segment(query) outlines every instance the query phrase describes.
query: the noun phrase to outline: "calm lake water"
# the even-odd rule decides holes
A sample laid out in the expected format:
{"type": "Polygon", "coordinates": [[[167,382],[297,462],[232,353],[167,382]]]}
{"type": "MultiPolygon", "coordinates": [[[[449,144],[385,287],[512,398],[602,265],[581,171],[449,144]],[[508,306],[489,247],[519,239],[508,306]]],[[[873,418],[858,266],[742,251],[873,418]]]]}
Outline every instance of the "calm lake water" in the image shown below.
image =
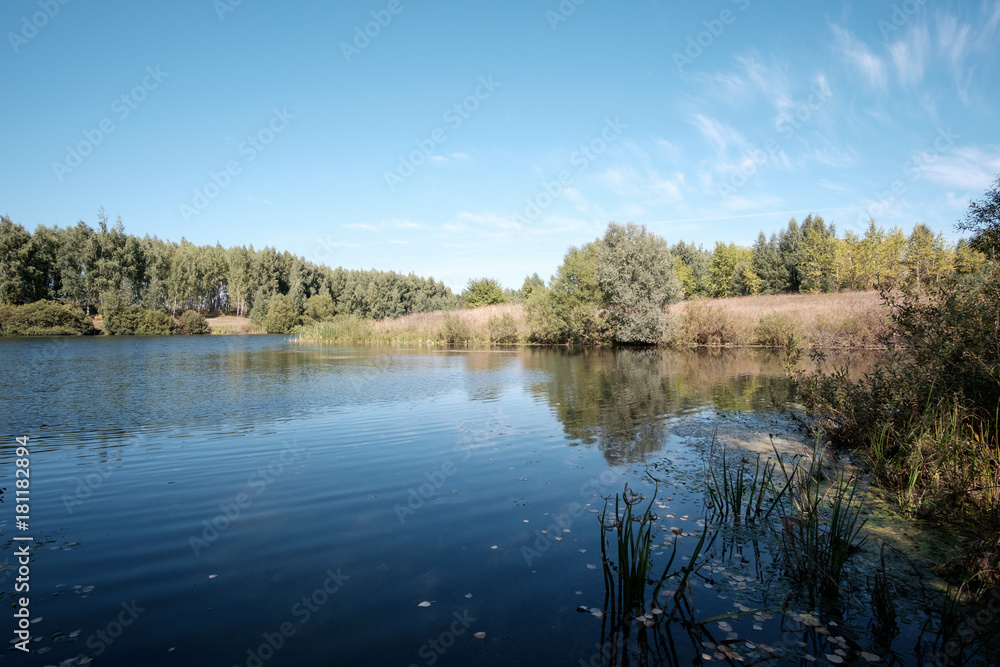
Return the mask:
{"type": "MultiPolygon", "coordinates": [[[[784,405],[790,397],[781,359],[764,352],[715,352],[405,349],[315,346],[273,336],[0,340],[0,485],[7,488],[0,524],[9,563],[0,586],[9,605],[16,575],[13,536],[34,536],[30,568],[31,656],[10,649],[0,659],[15,665],[79,664],[257,666],[270,665],[608,665],[605,622],[577,607],[602,608],[604,592],[597,510],[628,481],[647,494],[654,490],[643,472],[649,464],[667,481],[659,489],[664,527],[678,527],[679,559],[693,549],[703,528],[702,449],[692,446],[694,431],[784,405]],[[18,435],[30,437],[30,531],[15,529],[14,455],[18,435]]],[[[778,604],[748,582],[765,580],[768,558],[730,540],[711,546],[711,562],[693,600],[697,621],[732,612],[741,604],[761,609],[778,604]]],[[[697,629],[678,622],[648,635],[648,664],[693,664],[734,633],[761,643],[779,643],[788,625],[780,618],[761,624],[747,616],[697,629]]],[[[672,531],[658,530],[656,559],[668,556],[672,531]]],[[[0,624],[11,637],[15,621],[8,616],[0,624]]],[[[756,649],[742,642],[732,648],[749,655],[756,649]]],[[[635,643],[630,664],[643,664],[635,643]]]]}

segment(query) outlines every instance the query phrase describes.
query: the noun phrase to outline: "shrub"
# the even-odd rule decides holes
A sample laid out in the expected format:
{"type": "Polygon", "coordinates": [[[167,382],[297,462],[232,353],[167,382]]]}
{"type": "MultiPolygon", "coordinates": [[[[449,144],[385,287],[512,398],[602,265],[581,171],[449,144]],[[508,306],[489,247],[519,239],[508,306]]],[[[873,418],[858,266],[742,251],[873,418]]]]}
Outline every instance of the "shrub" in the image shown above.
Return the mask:
{"type": "Polygon", "coordinates": [[[16,336],[86,335],[95,333],[92,321],[81,311],[71,306],[52,301],[39,301],[17,307],[6,305],[0,306],[0,327],[5,335],[16,336]]]}
{"type": "Polygon", "coordinates": [[[7,303],[0,303],[0,335],[8,336],[14,334],[8,332],[8,322],[13,317],[17,310],[17,306],[7,303]]]}
{"type": "Polygon", "coordinates": [[[210,334],[210,328],[204,316],[193,310],[186,310],[179,318],[179,328],[181,333],[191,335],[210,334]]]}
{"type": "Polygon", "coordinates": [[[680,344],[704,346],[718,346],[739,344],[746,341],[746,334],[742,332],[733,314],[717,305],[707,304],[696,301],[688,303],[681,315],[678,336],[680,344]]]}
{"type": "Polygon", "coordinates": [[[469,342],[472,337],[472,332],[467,322],[455,314],[449,313],[445,315],[442,324],[442,339],[449,344],[464,343],[469,342]]]}
{"type": "Polygon", "coordinates": [[[465,305],[472,308],[489,305],[500,304],[505,302],[504,292],[497,280],[486,278],[481,278],[474,280],[470,280],[462,296],[465,305]]]}
{"type": "Polygon", "coordinates": [[[500,316],[494,316],[489,319],[488,324],[489,334],[491,342],[497,344],[515,344],[519,342],[519,334],[516,321],[510,313],[505,313],[500,316]]]}
{"type": "Polygon", "coordinates": [[[261,323],[268,334],[289,334],[293,328],[299,324],[300,319],[298,310],[293,299],[287,295],[275,294],[268,302],[267,311],[261,323]]]}
{"type": "Polygon", "coordinates": [[[791,339],[799,339],[801,335],[801,328],[797,320],[789,315],[782,313],[770,313],[761,316],[755,329],[754,340],[755,344],[770,347],[785,347],[791,339]]]}
{"type": "Polygon", "coordinates": [[[104,329],[107,334],[116,335],[161,336],[171,335],[174,331],[174,322],[172,317],[165,312],[138,308],[123,308],[107,315],[104,322],[104,329]]]}
{"type": "Polygon", "coordinates": [[[305,303],[305,319],[308,324],[327,321],[333,320],[335,313],[335,305],[331,296],[327,294],[317,294],[308,298],[305,303]]]}
{"type": "MultiPolygon", "coordinates": [[[[895,495],[903,509],[943,517],[952,522],[967,518],[987,540],[1000,536],[1000,443],[1000,277],[1000,266],[988,265],[975,275],[957,275],[925,288],[925,292],[905,291],[900,295],[882,294],[890,308],[895,334],[886,342],[890,349],[888,358],[860,381],[850,380],[846,367],[824,370],[806,378],[801,384],[806,405],[833,428],[831,434],[837,441],[863,449],[877,480],[895,495]]],[[[1000,562],[995,562],[993,572],[1000,572],[1000,562]]]]}

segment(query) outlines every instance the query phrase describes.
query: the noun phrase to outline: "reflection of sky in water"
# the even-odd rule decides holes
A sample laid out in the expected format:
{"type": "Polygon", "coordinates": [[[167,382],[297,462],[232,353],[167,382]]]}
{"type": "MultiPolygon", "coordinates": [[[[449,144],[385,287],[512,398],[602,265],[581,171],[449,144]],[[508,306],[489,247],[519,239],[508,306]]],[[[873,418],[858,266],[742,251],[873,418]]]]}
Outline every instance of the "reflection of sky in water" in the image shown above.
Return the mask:
{"type": "MultiPolygon", "coordinates": [[[[248,652],[287,621],[296,632],[268,665],[428,664],[423,648],[466,612],[477,619],[436,665],[575,664],[598,653],[602,622],[576,607],[600,607],[604,594],[596,511],[625,483],[652,492],[640,461],[655,463],[662,479],[661,538],[672,536],[669,525],[697,534],[702,510],[701,459],[671,427],[680,419],[713,419],[705,407],[747,409],[786,399],[781,360],[761,353],[698,354],[655,351],[457,351],[305,346],[277,337],[218,338],[39,340],[0,341],[0,432],[32,437],[32,514],[38,542],[32,581],[38,635],[52,652],[26,664],[55,664],[96,650],[86,642],[134,598],[145,611],[98,659],[105,665],[247,664],[248,652]],[[295,605],[322,585],[331,569],[350,578],[304,621],[295,605]],[[574,510],[572,521],[553,530],[554,518],[574,510]],[[52,640],[79,630],[76,641],[52,640]]],[[[729,612],[733,602],[705,588],[696,598],[699,617],[729,612]]],[[[687,665],[703,649],[681,636],[675,654],[687,665]]],[[[733,546],[712,554],[713,569],[735,559],[733,546]]],[[[10,468],[10,449],[0,444],[0,477],[10,468]]],[[[679,540],[682,555],[694,547],[690,534],[679,540]]]]}

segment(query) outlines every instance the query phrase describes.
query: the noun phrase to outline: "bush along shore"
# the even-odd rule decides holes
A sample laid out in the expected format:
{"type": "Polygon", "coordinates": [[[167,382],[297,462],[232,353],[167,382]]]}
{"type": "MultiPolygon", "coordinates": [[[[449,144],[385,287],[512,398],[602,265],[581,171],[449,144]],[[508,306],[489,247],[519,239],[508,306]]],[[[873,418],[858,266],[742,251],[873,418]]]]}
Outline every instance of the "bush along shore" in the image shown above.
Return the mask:
{"type": "Polygon", "coordinates": [[[79,336],[100,334],[153,336],[207,334],[210,330],[206,317],[192,310],[185,311],[175,318],[162,311],[134,308],[124,308],[116,310],[106,318],[99,316],[92,318],[78,308],[52,301],[40,301],[19,306],[0,304],[0,336],[79,336]]]}

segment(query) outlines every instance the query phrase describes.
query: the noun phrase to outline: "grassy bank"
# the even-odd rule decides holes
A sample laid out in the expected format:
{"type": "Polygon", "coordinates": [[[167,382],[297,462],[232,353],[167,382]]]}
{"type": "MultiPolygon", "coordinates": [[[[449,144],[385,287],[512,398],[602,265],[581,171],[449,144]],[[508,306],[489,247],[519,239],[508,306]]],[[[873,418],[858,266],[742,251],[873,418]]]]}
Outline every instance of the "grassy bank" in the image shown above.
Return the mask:
{"type": "Polygon", "coordinates": [[[502,304],[469,309],[413,314],[394,319],[368,320],[346,315],[337,316],[332,320],[300,328],[300,340],[371,343],[429,344],[515,344],[529,342],[530,336],[523,306],[516,304],[502,304]]]}
{"type": "Polygon", "coordinates": [[[264,334],[265,332],[263,328],[251,322],[249,318],[230,316],[220,316],[216,317],[205,318],[211,334],[232,335],[255,334],[264,334]]]}
{"type": "Polygon", "coordinates": [[[880,346],[879,337],[887,331],[890,323],[889,313],[876,291],[767,295],[686,301],[675,304],[668,309],[668,343],[677,346],[744,346],[755,345],[777,347],[784,346],[789,336],[794,336],[803,346],[822,348],[859,348],[880,346]]]}
{"type": "MultiPolygon", "coordinates": [[[[673,346],[784,346],[790,334],[805,346],[829,348],[877,347],[879,335],[887,330],[889,317],[876,292],[846,292],[830,294],[793,294],[685,301],[670,307],[664,343],[673,346]]],[[[455,311],[412,314],[397,319],[369,320],[346,316],[300,329],[300,339],[342,342],[422,344],[527,344],[535,341],[525,307],[518,304],[504,304],[455,311]]]]}
{"type": "MultiPolygon", "coordinates": [[[[870,469],[872,479],[903,514],[925,521],[961,527],[973,537],[957,557],[941,565],[939,572],[955,585],[953,599],[985,613],[1000,597],[1000,266],[991,263],[975,274],[950,278],[920,291],[905,292],[895,298],[891,314],[895,340],[889,352],[873,371],[858,379],[848,377],[843,368],[831,365],[801,379],[799,386],[803,402],[835,443],[854,450],[870,469]]],[[[982,630],[1000,637],[1000,620],[991,612],[982,630]]],[[[967,638],[955,637],[960,644],[967,638]]]]}

